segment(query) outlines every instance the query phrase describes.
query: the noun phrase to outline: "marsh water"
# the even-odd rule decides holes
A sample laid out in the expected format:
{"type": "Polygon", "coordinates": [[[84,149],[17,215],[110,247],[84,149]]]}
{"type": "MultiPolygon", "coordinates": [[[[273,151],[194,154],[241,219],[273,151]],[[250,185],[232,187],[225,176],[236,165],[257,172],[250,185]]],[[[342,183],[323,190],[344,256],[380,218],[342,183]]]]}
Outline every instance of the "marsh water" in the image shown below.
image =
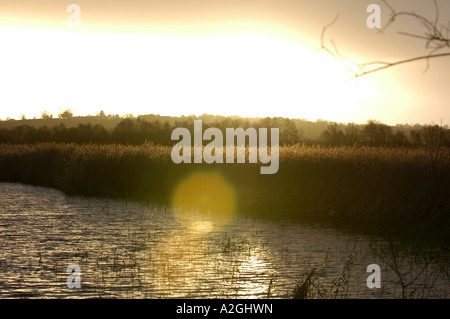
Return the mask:
{"type": "Polygon", "coordinates": [[[131,202],[68,196],[54,189],[11,183],[0,183],[0,298],[282,298],[290,298],[297,284],[315,267],[313,297],[390,298],[418,297],[449,298],[449,250],[435,248],[423,251],[406,249],[407,253],[393,249],[393,245],[380,239],[347,233],[322,225],[263,220],[235,215],[225,219],[191,211],[176,213],[167,207],[131,202]],[[380,265],[381,288],[369,288],[366,281],[369,275],[366,268],[371,264],[380,265]],[[80,288],[68,288],[68,265],[77,265],[80,270],[80,288]]]}

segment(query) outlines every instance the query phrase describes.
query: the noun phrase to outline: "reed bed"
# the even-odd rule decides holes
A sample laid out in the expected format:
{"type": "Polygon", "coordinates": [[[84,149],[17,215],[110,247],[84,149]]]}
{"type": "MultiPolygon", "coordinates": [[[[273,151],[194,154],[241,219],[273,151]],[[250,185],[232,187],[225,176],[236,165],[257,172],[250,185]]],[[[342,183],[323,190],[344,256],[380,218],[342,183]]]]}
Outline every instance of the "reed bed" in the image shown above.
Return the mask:
{"type": "Polygon", "coordinates": [[[318,219],[341,222],[387,223],[399,227],[404,224],[427,223],[431,222],[448,230],[450,211],[450,149],[443,147],[437,150],[421,147],[412,148],[402,147],[393,148],[381,147],[330,147],[297,145],[280,147],[280,158],[279,171],[272,175],[261,175],[259,169],[262,164],[173,164],[170,155],[172,147],[147,144],[137,146],[127,145],[118,145],[38,143],[17,145],[0,144],[0,180],[33,184],[57,188],[68,194],[92,196],[135,199],[169,204],[175,187],[187,176],[197,171],[208,171],[220,174],[230,183],[235,191],[238,212],[252,215],[288,219],[318,219]]]}

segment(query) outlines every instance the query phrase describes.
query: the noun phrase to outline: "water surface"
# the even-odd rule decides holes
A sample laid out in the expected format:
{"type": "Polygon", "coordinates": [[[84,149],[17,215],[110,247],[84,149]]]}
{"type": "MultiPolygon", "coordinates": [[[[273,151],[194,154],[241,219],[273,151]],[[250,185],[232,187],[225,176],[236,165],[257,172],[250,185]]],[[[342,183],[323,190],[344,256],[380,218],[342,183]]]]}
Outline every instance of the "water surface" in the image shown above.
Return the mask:
{"type": "Polygon", "coordinates": [[[381,298],[404,297],[449,298],[448,251],[439,250],[423,254],[393,255],[380,241],[380,255],[367,248],[372,240],[318,225],[293,224],[281,221],[277,222],[236,216],[226,220],[208,215],[191,212],[176,215],[170,208],[124,201],[70,197],[54,189],[18,184],[0,183],[0,298],[210,298],[289,298],[299,280],[312,269],[316,268],[315,279],[316,293],[322,291],[324,297],[381,298]],[[368,289],[366,282],[368,265],[375,263],[381,266],[382,289],[368,289]],[[75,264],[81,268],[81,288],[68,289],[66,267],[75,264]],[[406,288],[399,283],[399,274],[405,282],[418,278],[406,288]],[[398,266],[397,270],[392,267],[394,261],[398,266]]]}

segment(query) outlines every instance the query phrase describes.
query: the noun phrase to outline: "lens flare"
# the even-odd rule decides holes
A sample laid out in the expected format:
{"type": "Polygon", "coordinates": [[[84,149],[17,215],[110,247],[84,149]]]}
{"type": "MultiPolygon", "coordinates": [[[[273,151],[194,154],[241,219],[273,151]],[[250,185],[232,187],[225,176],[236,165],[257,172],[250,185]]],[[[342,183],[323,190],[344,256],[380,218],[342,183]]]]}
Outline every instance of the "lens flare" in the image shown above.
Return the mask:
{"type": "MultiPolygon", "coordinates": [[[[236,207],[236,198],[235,191],[228,181],[219,173],[215,172],[210,172],[200,171],[192,174],[182,180],[175,190],[172,197],[172,208],[179,220],[186,220],[184,216],[187,211],[194,211],[208,214],[212,221],[212,224],[223,223],[230,219],[234,214],[236,207]]],[[[205,227],[204,219],[200,228],[206,231],[213,227],[205,227]]],[[[191,225],[192,227],[197,228],[198,225],[191,225]]]]}

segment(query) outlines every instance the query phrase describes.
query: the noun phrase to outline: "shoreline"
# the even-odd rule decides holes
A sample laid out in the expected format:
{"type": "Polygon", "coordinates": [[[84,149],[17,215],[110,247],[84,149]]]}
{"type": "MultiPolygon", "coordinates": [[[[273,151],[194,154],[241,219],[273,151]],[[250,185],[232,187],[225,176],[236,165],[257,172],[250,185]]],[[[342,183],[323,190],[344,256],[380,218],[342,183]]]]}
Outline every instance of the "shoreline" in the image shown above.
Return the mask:
{"type": "MultiPolygon", "coordinates": [[[[331,148],[303,146],[280,146],[280,172],[271,176],[261,176],[258,171],[259,164],[234,165],[230,164],[199,164],[177,165],[170,162],[170,148],[156,145],[127,146],[121,145],[85,145],[42,143],[35,145],[10,145],[0,144],[0,181],[42,186],[57,189],[68,195],[138,201],[166,205],[170,204],[176,187],[190,176],[199,172],[219,176],[232,190],[236,204],[233,209],[243,215],[279,220],[306,221],[321,222],[368,233],[387,232],[391,237],[397,232],[400,236],[441,237],[448,241],[450,237],[450,200],[444,196],[440,197],[433,190],[437,182],[441,194],[450,193],[450,169],[448,161],[433,167],[428,161],[426,151],[421,149],[396,149],[361,147],[356,148],[348,147],[331,148]],[[439,181],[434,179],[437,170],[439,181]]],[[[198,193],[208,193],[215,180],[207,180],[198,193]]],[[[208,203],[215,205],[214,201],[224,190],[209,194],[214,199],[208,203]]],[[[198,194],[189,194],[196,202],[198,194]]]]}

